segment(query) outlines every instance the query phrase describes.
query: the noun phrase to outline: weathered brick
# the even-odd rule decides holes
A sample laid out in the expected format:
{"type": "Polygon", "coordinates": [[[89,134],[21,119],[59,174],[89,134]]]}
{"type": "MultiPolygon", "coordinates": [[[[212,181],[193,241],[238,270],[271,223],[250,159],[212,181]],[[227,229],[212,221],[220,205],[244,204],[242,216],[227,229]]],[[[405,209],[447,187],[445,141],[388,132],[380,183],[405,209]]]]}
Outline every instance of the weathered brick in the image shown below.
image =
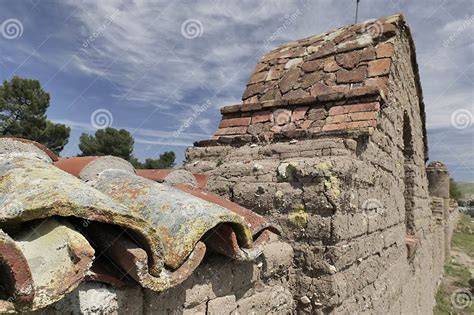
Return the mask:
{"type": "Polygon", "coordinates": [[[241,109],[242,112],[253,111],[260,110],[262,106],[261,103],[243,103],[241,109]]]}
{"type": "Polygon", "coordinates": [[[242,126],[240,127],[234,127],[220,128],[216,131],[215,135],[219,136],[220,135],[235,135],[246,134],[247,130],[247,127],[242,126]]]}
{"type": "Polygon", "coordinates": [[[245,90],[242,98],[245,99],[258,94],[262,94],[264,91],[265,87],[262,81],[258,83],[250,85],[247,86],[246,90],[245,90]]]}
{"type": "Polygon", "coordinates": [[[363,66],[350,70],[341,69],[337,71],[336,75],[336,79],[337,83],[353,83],[362,82],[366,78],[367,72],[367,68],[366,66],[363,66]]]}
{"type": "Polygon", "coordinates": [[[302,89],[297,89],[299,90],[293,90],[283,95],[283,99],[298,99],[308,97],[310,96],[309,92],[307,92],[302,89]]]}
{"type": "Polygon", "coordinates": [[[261,111],[259,112],[255,112],[252,117],[252,124],[253,124],[270,121],[272,120],[272,112],[268,111],[261,111]]]}
{"type": "Polygon", "coordinates": [[[223,119],[220,124],[219,127],[219,128],[223,128],[241,126],[247,126],[250,124],[251,118],[249,117],[243,117],[239,118],[235,118],[223,119]]]}
{"type": "Polygon", "coordinates": [[[346,125],[346,123],[342,123],[338,124],[329,124],[325,125],[322,127],[322,131],[328,131],[341,130],[345,129],[346,125]]]}
{"type": "Polygon", "coordinates": [[[334,72],[341,68],[339,66],[335,60],[328,60],[324,65],[324,71],[327,72],[334,72]]]}
{"type": "Polygon", "coordinates": [[[372,127],[376,127],[377,123],[376,120],[369,120],[367,121],[359,121],[351,122],[347,123],[345,127],[346,129],[355,128],[372,127]]]}
{"type": "Polygon", "coordinates": [[[222,114],[233,113],[239,112],[241,108],[241,104],[238,104],[234,105],[230,105],[222,107],[220,111],[221,111],[222,114]]]}
{"type": "Polygon", "coordinates": [[[254,74],[255,73],[259,72],[268,68],[270,66],[266,63],[259,63],[255,66],[254,70],[254,74]]]}
{"type": "Polygon", "coordinates": [[[349,116],[352,121],[369,120],[376,119],[377,113],[378,112],[373,111],[371,112],[358,112],[350,113],[349,116]]]}
{"type": "Polygon", "coordinates": [[[367,47],[360,51],[360,61],[367,61],[375,59],[376,53],[375,54],[375,49],[372,47],[367,47]]]}
{"type": "Polygon", "coordinates": [[[306,120],[301,124],[300,128],[304,130],[306,130],[310,127],[313,122],[312,120],[306,120]]]}
{"type": "Polygon", "coordinates": [[[266,79],[268,72],[269,71],[263,71],[265,72],[261,72],[253,74],[248,83],[247,83],[248,85],[264,81],[266,79]]]}
{"type": "Polygon", "coordinates": [[[303,63],[301,67],[301,69],[305,72],[313,72],[322,68],[324,64],[323,60],[311,60],[313,61],[308,61],[303,63]]]}
{"type": "Polygon", "coordinates": [[[293,68],[285,73],[280,82],[280,89],[282,93],[285,93],[291,90],[300,76],[302,71],[298,68],[293,68]]]}
{"type": "Polygon", "coordinates": [[[305,118],[305,115],[309,107],[299,107],[295,109],[294,108],[291,118],[292,121],[297,121],[301,120],[305,118]]]}
{"type": "Polygon", "coordinates": [[[283,68],[281,67],[273,66],[267,73],[267,75],[265,79],[265,81],[269,81],[278,79],[282,76],[283,70],[283,68]]]}
{"type": "Polygon", "coordinates": [[[322,94],[327,93],[331,91],[331,87],[319,82],[316,82],[311,86],[310,93],[311,96],[317,96],[322,94]]]}
{"type": "Polygon", "coordinates": [[[370,78],[365,81],[366,86],[373,86],[379,88],[384,94],[386,96],[388,92],[388,81],[386,77],[376,77],[374,78],[370,78]]]}
{"type": "Polygon", "coordinates": [[[371,111],[378,111],[380,108],[380,104],[377,102],[373,102],[371,103],[367,103],[348,105],[344,106],[344,113],[360,112],[371,111]]]}
{"type": "Polygon", "coordinates": [[[329,109],[329,115],[332,116],[341,114],[345,113],[345,111],[344,106],[334,106],[329,109]]]}
{"type": "Polygon", "coordinates": [[[377,58],[393,57],[392,56],[394,51],[393,46],[391,43],[382,43],[376,47],[376,52],[377,58]]]}
{"type": "Polygon", "coordinates": [[[327,119],[327,123],[333,124],[336,123],[340,123],[344,122],[349,121],[349,118],[347,114],[341,114],[339,115],[329,116],[327,119]]]}
{"type": "Polygon", "coordinates": [[[303,62],[303,59],[301,58],[292,58],[294,59],[290,59],[287,63],[286,61],[284,68],[286,69],[290,69],[295,67],[299,65],[303,62]]]}
{"type": "Polygon", "coordinates": [[[384,59],[379,59],[371,61],[368,64],[368,76],[371,77],[382,75],[385,75],[389,73],[391,64],[391,59],[389,58],[382,58],[384,59]]]}
{"type": "Polygon", "coordinates": [[[336,50],[334,43],[330,42],[328,42],[322,45],[313,46],[309,46],[307,49],[308,54],[310,54],[309,59],[310,60],[317,59],[334,53],[336,50]]]}
{"type": "Polygon", "coordinates": [[[310,109],[308,113],[308,119],[311,120],[320,120],[324,119],[328,116],[328,112],[323,108],[317,108],[313,109],[310,109]]]}
{"type": "Polygon", "coordinates": [[[358,64],[360,60],[360,52],[358,51],[353,51],[349,52],[336,55],[336,61],[338,65],[347,69],[351,69],[358,65],[358,64]]]}

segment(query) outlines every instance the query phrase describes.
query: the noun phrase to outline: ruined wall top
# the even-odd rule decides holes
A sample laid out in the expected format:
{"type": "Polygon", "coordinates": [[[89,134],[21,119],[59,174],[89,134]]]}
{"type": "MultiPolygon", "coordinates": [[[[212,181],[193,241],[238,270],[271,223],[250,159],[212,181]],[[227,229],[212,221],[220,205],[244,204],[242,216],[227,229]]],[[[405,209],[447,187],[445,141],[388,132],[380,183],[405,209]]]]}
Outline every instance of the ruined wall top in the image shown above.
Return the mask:
{"type": "Polygon", "coordinates": [[[313,96],[326,92],[334,91],[345,92],[354,87],[367,86],[377,86],[386,92],[386,77],[389,73],[394,51],[393,44],[388,40],[396,35],[398,29],[404,25],[403,17],[399,14],[378,20],[372,20],[359,24],[346,26],[330,32],[295,41],[290,42],[274,49],[262,57],[256,66],[241,99],[245,102],[255,102],[271,100],[299,98],[313,96]]]}
{"type": "Polygon", "coordinates": [[[410,61],[415,81],[415,93],[419,101],[423,133],[425,137],[425,154],[427,152],[424,109],[413,41],[409,30],[401,14],[340,28],[330,32],[288,43],[274,49],[260,59],[251,76],[242,97],[243,103],[221,107],[222,120],[212,140],[198,142],[194,145],[203,146],[222,144],[240,145],[240,143],[277,141],[287,139],[306,139],[334,134],[361,133],[370,133],[370,128],[376,128],[384,107],[401,108],[396,100],[388,100],[390,88],[389,81],[399,79],[391,76],[394,71],[394,64],[401,54],[410,61]]]}

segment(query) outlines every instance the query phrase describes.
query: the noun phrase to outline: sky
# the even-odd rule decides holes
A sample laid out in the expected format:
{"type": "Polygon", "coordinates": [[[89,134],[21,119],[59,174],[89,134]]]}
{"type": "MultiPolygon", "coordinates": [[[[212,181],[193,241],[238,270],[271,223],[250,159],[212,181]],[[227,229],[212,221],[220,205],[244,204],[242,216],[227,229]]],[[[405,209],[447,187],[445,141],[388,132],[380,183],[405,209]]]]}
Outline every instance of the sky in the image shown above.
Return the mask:
{"type": "MultiPolygon", "coordinates": [[[[71,126],[70,141],[61,154],[69,157],[78,153],[79,136],[83,133],[93,134],[98,128],[111,127],[128,129],[135,139],[134,153],[139,159],[156,158],[165,151],[176,151],[178,163],[184,159],[184,150],[195,141],[211,138],[220,121],[220,106],[239,103],[246,83],[257,61],[264,53],[286,42],[325,32],[354,22],[356,0],[288,0],[244,1],[202,0],[198,1],[124,0],[23,0],[11,1],[1,0],[0,5],[0,80],[8,80],[15,76],[37,79],[51,96],[51,103],[47,113],[49,120],[71,126]]],[[[470,0],[423,0],[360,0],[358,22],[403,12],[414,37],[426,109],[430,160],[441,160],[447,164],[455,180],[474,182],[474,68],[474,2],[470,0]]]]}

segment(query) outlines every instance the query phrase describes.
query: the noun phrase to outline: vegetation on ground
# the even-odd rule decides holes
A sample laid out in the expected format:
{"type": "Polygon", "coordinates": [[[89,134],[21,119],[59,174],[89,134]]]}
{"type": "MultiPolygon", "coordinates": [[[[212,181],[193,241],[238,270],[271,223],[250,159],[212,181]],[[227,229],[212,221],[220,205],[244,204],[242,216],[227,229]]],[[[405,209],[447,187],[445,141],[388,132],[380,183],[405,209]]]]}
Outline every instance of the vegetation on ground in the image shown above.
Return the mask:
{"type": "Polygon", "coordinates": [[[436,297],[437,304],[434,310],[434,315],[469,314],[474,314],[474,302],[472,299],[474,292],[474,282],[473,278],[474,268],[474,219],[468,215],[462,214],[452,237],[452,249],[453,256],[451,262],[447,263],[444,268],[445,273],[437,292],[436,297]]]}

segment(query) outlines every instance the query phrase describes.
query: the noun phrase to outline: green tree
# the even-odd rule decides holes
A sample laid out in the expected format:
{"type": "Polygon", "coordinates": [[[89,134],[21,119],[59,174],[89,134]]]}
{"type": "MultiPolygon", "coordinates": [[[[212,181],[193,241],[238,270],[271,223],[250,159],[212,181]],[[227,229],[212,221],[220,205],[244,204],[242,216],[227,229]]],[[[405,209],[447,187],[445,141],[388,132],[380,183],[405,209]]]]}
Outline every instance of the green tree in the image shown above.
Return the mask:
{"type": "Polygon", "coordinates": [[[96,131],[95,135],[81,134],[80,139],[79,148],[82,152],[78,156],[97,156],[110,155],[120,157],[130,162],[135,168],[146,169],[157,169],[170,168],[174,166],[176,156],[174,152],[170,151],[160,154],[159,159],[146,159],[144,163],[141,163],[137,158],[132,155],[134,142],[132,135],[125,129],[106,128],[96,131]]]}
{"type": "Polygon", "coordinates": [[[124,129],[106,128],[97,130],[94,136],[83,133],[80,137],[79,149],[81,150],[80,156],[97,156],[110,155],[120,157],[126,160],[130,161],[134,159],[132,155],[134,141],[130,133],[124,129]]]}
{"type": "Polygon", "coordinates": [[[42,89],[39,80],[26,79],[15,76],[9,81],[4,81],[0,88],[0,135],[7,136],[19,137],[39,142],[50,148],[54,153],[59,153],[67,143],[70,135],[70,128],[62,124],[57,124],[53,123],[47,119],[46,112],[50,104],[50,95],[42,89]]]}
{"type": "Polygon", "coordinates": [[[450,177],[450,197],[458,201],[462,198],[462,194],[457,184],[452,177],[451,179],[450,177]]]}
{"type": "Polygon", "coordinates": [[[153,159],[147,158],[143,164],[142,163],[142,168],[147,169],[160,169],[171,168],[175,166],[175,162],[176,156],[174,152],[170,151],[167,151],[162,154],[160,154],[159,159],[153,159]]]}

